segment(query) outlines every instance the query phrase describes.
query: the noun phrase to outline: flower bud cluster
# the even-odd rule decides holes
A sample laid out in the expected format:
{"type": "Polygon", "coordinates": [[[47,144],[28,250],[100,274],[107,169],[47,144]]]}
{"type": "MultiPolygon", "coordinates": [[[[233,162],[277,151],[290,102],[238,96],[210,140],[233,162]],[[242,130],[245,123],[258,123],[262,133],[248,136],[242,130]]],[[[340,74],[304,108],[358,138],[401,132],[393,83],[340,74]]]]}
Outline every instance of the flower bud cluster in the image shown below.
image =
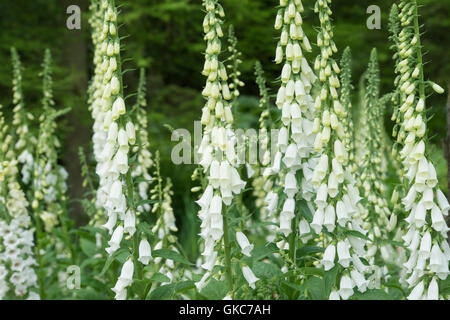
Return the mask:
{"type": "Polygon", "coordinates": [[[387,189],[385,182],[387,167],[385,156],[387,152],[387,145],[384,140],[385,133],[384,128],[384,106],[379,96],[379,70],[376,49],[372,49],[368,69],[366,72],[366,80],[367,86],[365,90],[359,127],[359,134],[362,138],[358,158],[359,177],[358,182],[358,186],[362,192],[363,196],[367,201],[363,206],[362,215],[364,221],[363,228],[368,231],[368,237],[372,240],[367,245],[367,254],[365,258],[370,262],[373,272],[370,279],[374,281],[378,289],[381,284],[381,276],[384,276],[384,269],[378,266],[384,265],[393,258],[396,253],[390,244],[380,244],[382,239],[390,239],[389,232],[395,229],[397,222],[397,216],[391,213],[386,197],[387,189]]]}
{"type": "Polygon", "coordinates": [[[35,291],[37,284],[37,277],[33,267],[36,265],[33,252],[34,246],[34,239],[33,232],[31,228],[31,220],[28,214],[28,202],[18,182],[18,162],[15,158],[15,150],[11,143],[12,139],[8,132],[8,127],[5,123],[0,105],[0,139],[1,143],[0,162],[0,273],[0,299],[39,299],[39,295],[35,291]]]}
{"type": "MultiPolygon", "coordinates": [[[[246,184],[241,178],[237,170],[238,164],[236,152],[236,145],[237,139],[231,127],[233,118],[230,101],[232,97],[227,81],[228,77],[225,65],[218,59],[221,51],[221,40],[223,33],[221,25],[224,17],[224,10],[217,0],[204,0],[203,5],[206,10],[203,26],[205,35],[204,39],[207,43],[204,66],[202,74],[207,77],[206,84],[202,92],[206,102],[202,110],[201,122],[204,126],[203,137],[198,153],[200,157],[200,164],[203,168],[208,183],[203,194],[197,203],[200,207],[198,215],[201,220],[201,229],[200,236],[205,240],[202,255],[204,262],[201,267],[207,270],[207,276],[216,263],[218,252],[216,246],[221,242],[224,231],[224,218],[222,214],[223,206],[230,206],[234,196],[241,193],[246,184]]],[[[200,283],[204,284],[205,279],[200,283]]]]}
{"type": "MultiPolygon", "coordinates": [[[[277,45],[275,56],[275,62],[283,65],[281,75],[281,84],[276,97],[276,104],[281,113],[281,121],[280,128],[276,143],[276,151],[270,173],[278,177],[278,184],[281,189],[268,192],[265,200],[267,213],[272,216],[281,209],[277,218],[279,226],[278,231],[287,238],[292,232],[297,233],[297,228],[292,222],[296,214],[296,197],[309,201],[313,195],[313,188],[308,182],[317,159],[312,157],[313,145],[315,137],[313,133],[314,103],[310,91],[317,78],[303,53],[312,51],[309,40],[302,29],[303,21],[302,14],[304,10],[302,2],[297,0],[281,0],[275,23],[275,29],[281,31],[280,39],[277,45]]],[[[276,244],[281,249],[288,249],[289,245],[284,239],[276,244]]],[[[300,224],[307,224],[306,219],[300,218],[300,224]]]]}
{"type": "Polygon", "coordinates": [[[22,166],[21,172],[22,176],[22,180],[25,185],[29,185],[33,169],[34,157],[33,159],[34,151],[33,145],[34,147],[36,144],[36,139],[31,131],[31,122],[34,118],[32,114],[26,111],[22,89],[22,70],[23,68],[21,64],[20,58],[15,48],[11,48],[11,52],[13,69],[13,102],[14,106],[13,111],[13,128],[15,132],[15,147],[19,162],[22,166]]]}
{"type": "Polygon", "coordinates": [[[408,299],[413,300],[442,298],[439,294],[439,283],[447,279],[449,272],[450,249],[448,244],[447,233],[449,229],[445,220],[450,206],[446,197],[439,188],[435,168],[426,153],[426,141],[425,84],[423,77],[423,68],[419,26],[416,1],[405,0],[399,4],[400,11],[399,16],[402,28],[399,34],[400,46],[404,60],[400,61],[399,66],[402,76],[396,83],[400,96],[404,98],[404,102],[399,109],[401,122],[400,134],[402,134],[402,148],[399,152],[405,172],[404,178],[407,192],[401,201],[408,215],[406,219],[407,227],[406,232],[402,238],[410,258],[402,265],[406,271],[406,279],[404,284],[411,290],[408,299]],[[406,41],[406,34],[414,29],[411,41],[406,41]]]}
{"type": "MultiPolygon", "coordinates": [[[[101,12],[102,28],[95,23],[93,40],[96,48],[94,61],[96,65],[93,92],[92,113],[94,120],[94,154],[97,161],[96,173],[99,177],[99,186],[97,192],[96,204],[106,212],[108,220],[103,226],[111,233],[111,238],[108,242],[107,252],[110,256],[119,249],[124,236],[133,236],[136,231],[136,217],[133,205],[134,201],[132,193],[127,200],[125,193],[130,189],[126,181],[130,177],[128,156],[130,147],[136,143],[136,137],[135,126],[127,114],[123,94],[121,61],[120,56],[120,41],[118,33],[117,16],[117,11],[113,0],[102,0],[95,9],[101,12]]],[[[122,273],[113,289],[116,299],[126,299],[127,293],[127,288],[131,283],[135,265],[132,260],[128,260],[123,266],[122,273]]],[[[97,21],[94,17],[92,21],[97,21]]]]}
{"type": "Polygon", "coordinates": [[[35,152],[35,162],[33,163],[32,182],[33,199],[32,203],[32,207],[44,223],[44,227],[47,232],[51,232],[53,227],[58,224],[60,215],[65,210],[67,185],[66,181],[68,174],[64,167],[58,164],[58,151],[60,144],[56,134],[57,125],[55,120],[62,111],[56,111],[54,107],[52,83],[51,55],[50,50],[46,50],[44,59],[42,77],[43,75],[43,113],[39,118],[40,124],[39,129],[38,140],[35,152]]]}
{"type": "Polygon", "coordinates": [[[323,245],[325,249],[321,263],[325,271],[332,269],[337,261],[341,276],[339,284],[331,291],[330,299],[347,299],[354,294],[354,289],[364,293],[371,284],[365,278],[368,267],[361,262],[360,257],[364,256],[366,241],[361,237],[353,236],[347,231],[355,231],[362,234],[368,233],[361,226],[363,221],[361,215],[359,191],[355,185],[355,179],[348,166],[349,156],[344,142],[346,138],[345,120],[348,112],[340,102],[338,93],[340,82],[338,76],[341,71],[333,57],[337,50],[333,37],[329,4],[331,0],[317,0],[313,11],[319,15],[320,29],[317,36],[317,43],[321,52],[316,59],[314,67],[319,76],[321,87],[320,92],[315,101],[314,106],[316,110],[313,128],[313,132],[317,133],[314,144],[314,150],[320,154],[319,160],[312,173],[311,182],[315,188],[316,192],[314,217],[310,227],[319,235],[324,228],[328,231],[323,237],[323,245]]]}
{"type": "MultiPolygon", "coordinates": [[[[148,193],[150,184],[152,181],[152,177],[149,172],[150,169],[153,164],[152,155],[149,148],[148,125],[147,110],[146,112],[147,103],[145,97],[145,89],[146,85],[145,76],[145,70],[141,68],[137,98],[136,134],[136,145],[132,149],[133,153],[137,153],[137,162],[132,171],[133,179],[141,178],[141,180],[138,184],[138,189],[139,199],[143,201],[148,200],[148,193]]],[[[140,213],[151,211],[151,207],[149,203],[145,203],[138,206],[137,209],[140,213]]]]}
{"type": "MultiPolygon", "coordinates": [[[[255,64],[255,69],[256,83],[258,84],[260,96],[259,107],[262,110],[259,119],[259,154],[261,157],[260,163],[251,167],[252,176],[254,177],[252,181],[253,191],[253,195],[255,198],[255,206],[261,211],[260,221],[270,221],[274,223],[278,222],[278,218],[274,216],[274,211],[270,212],[267,210],[265,200],[267,195],[273,188],[275,179],[271,174],[271,170],[269,166],[271,159],[269,147],[270,138],[269,133],[272,126],[272,120],[270,114],[270,110],[271,104],[264,74],[261,64],[258,60],[255,64]]],[[[267,241],[273,241],[276,231],[276,227],[273,225],[267,225],[266,228],[268,232],[267,241]]]]}
{"type": "Polygon", "coordinates": [[[233,25],[229,25],[228,44],[229,42],[228,50],[231,56],[227,60],[231,61],[226,67],[231,70],[229,77],[232,81],[229,86],[232,92],[233,99],[236,100],[240,94],[239,87],[244,87],[245,83],[238,79],[241,74],[239,70],[239,65],[243,62],[240,58],[242,54],[237,48],[237,39],[235,35],[233,25]]]}

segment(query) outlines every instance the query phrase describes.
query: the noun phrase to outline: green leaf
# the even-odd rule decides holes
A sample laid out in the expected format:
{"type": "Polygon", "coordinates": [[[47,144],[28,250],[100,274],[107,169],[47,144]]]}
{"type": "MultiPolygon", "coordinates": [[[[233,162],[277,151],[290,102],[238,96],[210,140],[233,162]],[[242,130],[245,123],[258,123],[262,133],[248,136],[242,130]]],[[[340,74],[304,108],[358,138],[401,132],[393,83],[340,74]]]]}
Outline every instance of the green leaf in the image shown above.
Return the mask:
{"type": "Polygon", "coordinates": [[[149,300],[161,300],[165,298],[169,297],[173,294],[175,286],[173,285],[175,284],[169,284],[165,285],[158,287],[148,294],[146,299],[149,300]]]}
{"type": "Polygon", "coordinates": [[[143,206],[141,205],[148,204],[152,204],[158,202],[157,200],[153,200],[147,199],[149,200],[141,200],[136,203],[136,207],[143,206]]]}
{"type": "Polygon", "coordinates": [[[323,277],[324,275],[324,271],[321,269],[320,269],[313,267],[302,267],[304,268],[299,268],[300,272],[304,274],[305,275],[310,275],[323,277]]]}
{"type": "Polygon", "coordinates": [[[225,281],[219,281],[213,278],[211,278],[206,286],[201,290],[200,294],[206,298],[210,300],[221,300],[226,296],[227,292],[227,287],[225,281]]]}
{"type": "Polygon", "coordinates": [[[325,294],[328,298],[334,285],[336,284],[338,271],[339,267],[338,265],[335,265],[333,268],[327,271],[324,271],[324,286],[325,294]]]}
{"type": "Polygon", "coordinates": [[[95,255],[97,251],[97,250],[96,246],[94,242],[89,240],[85,238],[80,238],[80,247],[83,253],[87,255],[85,256],[91,257],[95,255]]]}
{"type": "Polygon", "coordinates": [[[271,264],[263,262],[255,262],[253,266],[252,270],[257,277],[263,279],[274,279],[274,278],[282,276],[283,274],[279,267],[273,264],[271,264]]]}
{"type": "Polygon", "coordinates": [[[150,280],[146,279],[142,279],[138,280],[134,280],[130,289],[140,297],[142,297],[145,292],[147,285],[150,284],[150,280]]]}
{"type": "Polygon", "coordinates": [[[166,276],[161,273],[157,272],[154,274],[153,274],[150,280],[150,281],[159,282],[170,282],[170,279],[166,276]]]}
{"type": "Polygon", "coordinates": [[[155,257],[160,257],[184,264],[190,265],[194,265],[193,264],[180,254],[172,250],[168,249],[159,249],[161,250],[156,250],[152,252],[152,255],[155,257]]]}
{"type": "Polygon", "coordinates": [[[361,293],[357,291],[355,293],[351,298],[353,300],[393,300],[394,298],[383,290],[379,289],[372,289],[362,293],[361,293]]]}
{"type": "Polygon", "coordinates": [[[324,250],[325,249],[317,246],[304,246],[298,249],[297,248],[296,254],[297,258],[299,258],[305,256],[309,254],[323,252],[324,250]]]}
{"type": "Polygon", "coordinates": [[[189,281],[183,281],[175,284],[175,291],[179,293],[186,292],[187,290],[195,288],[195,282],[191,280],[187,280],[189,281]]]}
{"type": "Polygon", "coordinates": [[[268,244],[254,248],[251,253],[252,259],[255,261],[260,260],[268,256],[273,253],[278,251],[278,249],[274,243],[268,243],[268,244]]]}
{"type": "Polygon", "coordinates": [[[128,257],[130,253],[129,252],[127,249],[123,248],[118,250],[112,255],[108,257],[102,270],[99,275],[101,278],[107,272],[111,265],[114,260],[116,260],[119,255],[124,255],[124,254],[128,257]]]}
{"type": "Polygon", "coordinates": [[[360,238],[366,240],[370,242],[372,242],[372,240],[365,235],[358,231],[354,230],[347,230],[344,232],[348,235],[349,235],[360,238]]]}
{"type": "Polygon", "coordinates": [[[309,221],[312,221],[313,219],[313,215],[306,202],[307,201],[301,200],[299,201],[297,201],[300,214],[309,221]]]}
{"type": "Polygon", "coordinates": [[[329,298],[325,294],[325,288],[323,279],[321,279],[317,277],[310,277],[305,283],[305,287],[307,290],[310,297],[314,300],[325,300],[329,298]]]}

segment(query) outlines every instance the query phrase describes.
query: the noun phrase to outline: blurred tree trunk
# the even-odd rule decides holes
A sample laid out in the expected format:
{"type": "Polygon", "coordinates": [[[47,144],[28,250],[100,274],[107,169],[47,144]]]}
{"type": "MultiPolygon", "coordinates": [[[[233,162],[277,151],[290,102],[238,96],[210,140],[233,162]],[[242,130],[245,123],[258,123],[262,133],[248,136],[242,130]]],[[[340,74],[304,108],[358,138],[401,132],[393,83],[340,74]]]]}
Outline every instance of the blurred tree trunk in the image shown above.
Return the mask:
{"type": "MultiPolygon", "coordinates": [[[[75,3],[81,8],[81,30],[74,29],[74,30],[65,29],[65,44],[64,53],[65,65],[69,70],[69,74],[71,86],[69,89],[73,95],[68,104],[72,109],[65,119],[68,126],[66,129],[67,134],[65,144],[64,164],[69,174],[68,184],[69,186],[69,197],[72,201],[70,206],[71,212],[71,216],[79,224],[84,223],[86,219],[81,206],[79,202],[73,200],[81,199],[85,191],[82,185],[81,167],[78,155],[78,150],[80,146],[86,147],[90,140],[90,125],[81,121],[90,119],[87,103],[87,99],[86,95],[88,84],[89,73],[88,56],[89,27],[88,22],[88,12],[89,0],[79,0],[75,3]]],[[[74,4],[73,0],[63,0],[62,4],[63,14],[65,15],[64,24],[69,16],[66,12],[67,7],[74,4]]]]}

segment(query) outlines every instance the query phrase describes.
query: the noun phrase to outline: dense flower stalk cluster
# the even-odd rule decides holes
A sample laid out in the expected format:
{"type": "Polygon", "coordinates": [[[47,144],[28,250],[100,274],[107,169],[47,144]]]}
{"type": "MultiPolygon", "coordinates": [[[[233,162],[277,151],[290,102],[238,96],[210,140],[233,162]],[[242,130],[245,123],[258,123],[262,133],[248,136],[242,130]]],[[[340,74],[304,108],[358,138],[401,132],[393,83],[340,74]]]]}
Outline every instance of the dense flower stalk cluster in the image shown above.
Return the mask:
{"type": "MultiPolygon", "coordinates": [[[[132,148],[133,153],[137,154],[137,162],[132,171],[132,175],[134,179],[141,179],[138,184],[138,193],[140,201],[144,201],[148,200],[148,196],[149,186],[152,181],[152,177],[149,172],[150,169],[153,164],[152,155],[150,151],[149,139],[147,130],[148,128],[148,121],[146,108],[147,106],[147,102],[145,97],[146,91],[145,69],[140,69],[140,77],[137,95],[136,109],[136,146],[132,148]]],[[[136,208],[141,213],[150,211],[151,207],[149,203],[144,203],[136,208]]]]}
{"type": "Polygon", "coordinates": [[[50,50],[46,50],[44,59],[42,76],[43,78],[43,95],[42,102],[43,112],[39,118],[40,124],[38,140],[35,153],[35,161],[33,167],[33,174],[32,187],[33,193],[32,208],[44,223],[44,227],[47,232],[50,232],[54,226],[58,224],[61,215],[65,209],[67,185],[66,181],[68,174],[64,168],[58,164],[58,151],[60,143],[56,133],[56,118],[68,110],[56,111],[54,105],[52,87],[52,79],[51,56],[50,50]]]}
{"type": "MultiPolygon", "coordinates": [[[[97,193],[97,205],[105,211],[108,219],[104,226],[112,234],[106,250],[110,256],[121,247],[122,238],[127,235],[131,237],[136,233],[136,221],[132,177],[129,169],[128,156],[130,145],[136,144],[136,135],[134,125],[127,113],[123,96],[122,75],[120,52],[120,40],[118,35],[117,10],[113,0],[104,0],[97,4],[97,10],[101,11],[102,27],[95,25],[93,41],[96,46],[95,60],[96,66],[94,81],[92,113],[95,121],[94,126],[94,151],[97,162],[96,172],[99,177],[99,187],[97,193]]],[[[122,271],[114,288],[115,299],[126,299],[127,293],[127,288],[132,282],[135,265],[135,261],[129,258],[122,267],[122,271]]],[[[97,24],[99,18],[93,19],[97,24]]]]}
{"type": "MultiPolygon", "coordinates": [[[[235,109],[237,108],[236,101],[240,94],[239,87],[244,87],[245,83],[238,79],[241,74],[239,70],[239,65],[243,62],[240,58],[242,54],[237,48],[238,39],[235,35],[234,28],[231,24],[228,31],[228,44],[229,42],[228,50],[230,54],[229,58],[227,60],[230,62],[227,64],[227,68],[230,69],[229,77],[231,80],[229,87],[231,91],[233,98],[233,108],[235,109]]],[[[235,115],[236,110],[233,110],[235,115]]]]}
{"type": "Polygon", "coordinates": [[[354,294],[354,288],[361,292],[365,291],[369,284],[364,275],[368,267],[361,262],[360,257],[364,256],[366,241],[361,237],[355,236],[355,233],[366,234],[361,225],[362,221],[359,203],[360,199],[359,192],[355,184],[354,177],[348,166],[348,151],[344,144],[346,136],[344,125],[348,110],[344,108],[339,99],[338,91],[340,84],[338,77],[340,70],[332,55],[337,52],[333,37],[331,22],[331,11],[328,5],[330,0],[318,0],[315,5],[314,10],[318,14],[320,21],[320,29],[316,39],[321,53],[316,58],[314,67],[318,73],[321,86],[320,93],[315,100],[316,116],[314,122],[313,131],[317,134],[314,144],[314,150],[318,152],[320,156],[319,161],[313,172],[311,181],[316,189],[316,197],[314,201],[316,208],[311,226],[317,234],[323,233],[323,245],[325,249],[321,262],[325,271],[332,269],[337,259],[340,278],[338,286],[331,291],[330,299],[347,299],[354,294]]]}
{"type": "Polygon", "coordinates": [[[33,267],[36,265],[33,252],[34,246],[33,231],[31,228],[31,220],[28,214],[28,202],[17,180],[18,176],[18,162],[15,158],[15,149],[12,142],[12,137],[8,132],[8,127],[5,123],[0,104],[0,216],[0,299],[39,299],[39,295],[35,291],[37,284],[37,277],[33,267]]]}
{"type": "Polygon", "coordinates": [[[13,68],[13,102],[14,106],[13,110],[14,114],[12,123],[14,127],[16,152],[18,156],[18,160],[22,167],[21,174],[23,183],[29,186],[33,169],[34,157],[34,147],[36,144],[36,139],[32,132],[31,121],[35,118],[32,114],[26,111],[24,97],[22,90],[22,70],[23,68],[21,64],[20,58],[15,48],[11,48],[11,56],[13,68]]]}
{"type": "Polygon", "coordinates": [[[362,138],[358,160],[359,174],[358,185],[362,191],[363,196],[367,201],[364,206],[363,217],[365,221],[364,227],[368,232],[368,236],[372,241],[367,245],[368,249],[366,258],[370,261],[374,272],[371,277],[379,288],[382,275],[388,272],[386,267],[382,269],[377,266],[384,264],[382,260],[387,261],[391,260],[395,253],[391,245],[385,244],[381,244],[382,240],[389,239],[388,231],[392,231],[396,227],[397,221],[397,216],[391,214],[386,196],[387,190],[385,182],[386,176],[386,169],[385,155],[388,151],[384,139],[384,105],[379,97],[379,74],[378,61],[376,49],[372,49],[368,69],[365,74],[367,86],[365,92],[364,103],[362,106],[359,129],[358,133],[362,138]],[[384,259],[379,261],[374,261],[379,258],[384,259]]]}
{"type": "MultiPolygon", "coordinates": [[[[272,127],[272,121],[270,113],[271,102],[270,101],[269,93],[264,76],[264,72],[262,68],[261,64],[258,60],[255,64],[255,69],[256,83],[258,84],[260,97],[259,102],[259,107],[261,110],[260,116],[258,121],[259,125],[259,138],[258,153],[259,161],[257,165],[252,166],[253,175],[252,187],[253,185],[253,194],[255,198],[255,205],[260,211],[260,221],[269,221],[275,223],[279,222],[273,211],[271,213],[267,210],[265,200],[267,195],[273,187],[274,183],[274,178],[271,174],[271,169],[269,166],[271,161],[270,144],[270,131],[272,127]]],[[[273,225],[268,225],[267,228],[269,233],[267,237],[267,241],[273,241],[276,231],[276,227],[273,225]]]]}
{"type": "Polygon", "coordinates": [[[345,137],[343,142],[345,146],[348,151],[348,156],[349,160],[348,164],[352,173],[355,173],[357,169],[355,156],[355,136],[354,131],[352,102],[351,100],[352,92],[354,88],[352,84],[352,77],[351,73],[352,69],[352,62],[351,49],[347,46],[343,52],[342,57],[340,63],[341,70],[340,74],[341,88],[341,93],[340,100],[345,110],[347,110],[347,116],[343,120],[343,124],[345,133],[345,137]]]}
{"type": "MultiPolygon", "coordinates": [[[[416,1],[405,0],[401,2],[399,15],[401,27],[398,36],[398,53],[401,59],[398,65],[400,75],[396,79],[397,92],[401,104],[397,115],[401,120],[398,133],[399,139],[402,143],[399,154],[405,171],[404,182],[407,191],[402,200],[403,207],[408,215],[406,219],[407,229],[403,237],[404,244],[408,250],[409,258],[407,262],[403,264],[407,277],[404,284],[411,290],[408,299],[412,300],[421,299],[437,299],[442,298],[439,293],[439,282],[447,278],[449,270],[450,249],[447,240],[448,228],[444,218],[448,213],[450,206],[445,196],[439,188],[435,168],[429,159],[426,150],[426,108],[425,84],[423,70],[422,53],[416,1]]],[[[431,82],[432,89],[441,94],[444,89],[431,82]]]]}
{"type": "MultiPolygon", "coordinates": [[[[281,31],[280,41],[277,45],[275,57],[275,62],[283,65],[281,76],[281,85],[277,93],[276,104],[281,113],[281,121],[271,173],[279,176],[278,182],[279,190],[270,191],[266,196],[267,210],[271,216],[281,208],[278,218],[279,227],[278,231],[285,237],[291,236],[292,240],[300,229],[300,237],[309,232],[309,226],[304,217],[296,217],[297,198],[308,201],[312,199],[313,189],[309,181],[317,159],[312,158],[313,144],[315,136],[312,132],[314,113],[314,103],[310,91],[317,78],[303,54],[312,50],[310,43],[302,28],[303,21],[302,14],[304,9],[301,1],[287,1],[281,0],[275,23],[275,29],[281,31]],[[298,221],[300,228],[296,228],[298,221]]],[[[289,249],[293,260],[295,242],[283,239],[277,243],[280,249],[289,249]]]]}
{"type": "Polygon", "coordinates": [[[228,77],[226,67],[218,58],[221,51],[221,38],[223,34],[221,26],[224,15],[223,9],[217,0],[204,0],[203,4],[206,10],[203,26],[205,34],[204,38],[207,43],[204,66],[202,74],[208,78],[202,93],[207,102],[202,110],[201,122],[204,126],[203,137],[201,144],[198,150],[200,157],[200,165],[203,167],[208,184],[205,188],[202,196],[197,202],[201,208],[198,214],[202,222],[200,234],[204,241],[204,246],[202,254],[204,261],[202,268],[206,270],[203,281],[198,283],[199,288],[204,285],[217,260],[223,237],[228,280],[231,284],[231,270],[228,243],[227,216],[222,214],[225,210],[224,206],[230,206],[234,196],[240,194],[246,184],[240,177],[236,168],[239,164],[235,148],[236,138],[231,128],[233,118],[230,101],[232,97],[227,81],[228,77]]]}

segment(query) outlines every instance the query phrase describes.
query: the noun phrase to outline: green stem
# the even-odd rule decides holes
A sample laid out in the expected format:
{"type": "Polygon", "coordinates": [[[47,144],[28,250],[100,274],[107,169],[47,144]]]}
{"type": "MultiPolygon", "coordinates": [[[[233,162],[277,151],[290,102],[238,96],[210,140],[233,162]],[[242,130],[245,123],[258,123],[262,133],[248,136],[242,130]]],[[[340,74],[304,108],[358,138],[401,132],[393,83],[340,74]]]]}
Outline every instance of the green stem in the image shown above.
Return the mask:
{"type": "Polygon", "coordinates": [[[45,300],[46,297],[43,282],[43,275],[42,277],[43,268],[41,252],[42,248],[42,236],[43,236],[41,223],[39,215],[39,209],[35,210],[34,209],[34,213],[36,225],[36,254],[37,258],[38,266],[37,274],[39,287],[40,297],[41,300],[45,300]]]}
{"type": "Polygon", "coordinates": [[[297,236],[296,229],[296,218],[293,218],[291,222],[291,227],[292,231],[290,235],[289,236],[289,257],[293,262],[295,266],[296,260],[295,262],[296,257],[295,252],[296,254],[296,234],[297,236]]]}
{"type": "Polygon", "coordinates": [[[227,211],[223,216],[223,229],[224,233],[223,238],[224,244],[225,258],[226,276],[228,288],[229,292],[232,293],[233,289],[232,275],[231,254],[230,252],[231,246],[229,238],[228,222],[227,211]]]}
{"type": "MultiPolygon", "coordinates": [[[[66,245],[69,250],[72,264],[75,264],[75,252],[73,249],[72,244],[68,230],[67,223],[69,219],[68,220],[67,212],[65,209],[63,213],[61,224],[63,233],[65,239],[66,245]]],[[[64,207],[66,207],[65,204],[64,207]]]]}
{"type": "MultiPolygon", "coordinates": [[[[136,270],[136,274],[138,279],[142,279],[142,269],[139,261],[138,260],[139,256],[138,247],[139,249],[138,232],[136,231],[133,236],[133,263],[134,265],[136,270]]],[[[128,190],[128,197],[130,204],[130,209],[135,213],[134,191],[133,188],[134,188],[133,183],[131,172],[131,168],[130,167],[126,175],[126,182],[128,190]]]]}

